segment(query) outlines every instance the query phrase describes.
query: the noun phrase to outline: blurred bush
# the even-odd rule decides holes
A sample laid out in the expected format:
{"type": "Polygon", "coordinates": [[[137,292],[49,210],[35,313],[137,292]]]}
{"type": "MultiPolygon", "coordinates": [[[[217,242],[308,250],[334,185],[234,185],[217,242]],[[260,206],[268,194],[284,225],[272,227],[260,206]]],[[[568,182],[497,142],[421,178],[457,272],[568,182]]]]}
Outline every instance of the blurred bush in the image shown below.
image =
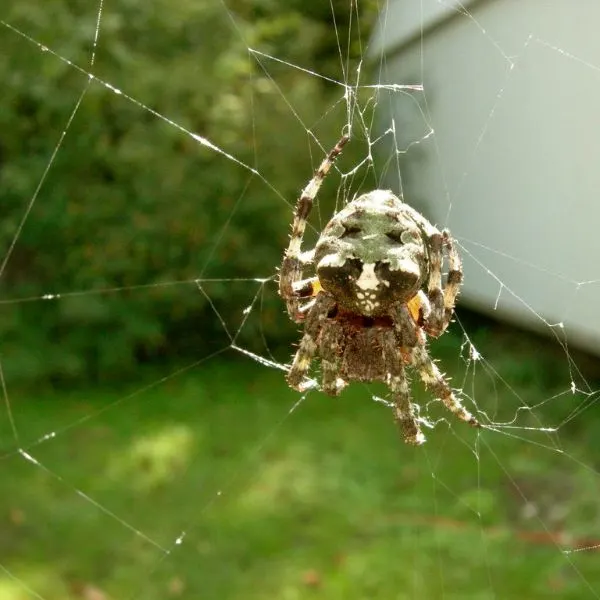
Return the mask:
{"type": "MultiPolygon", "coordinates": [[[[226,323],[239,324],[242,311],[259,288],[253,284],[207,283],[203,295],[193,280],[268,277],[273,275],[288,237],[291,205],[322,155],[305,130],[313,129],[324,146],[336,140],[346,119],[342,88],[298,69],[249,53],[249,47],[328,77],[343,80],[340,54],[351,54],[346,69],[355,66],[375,13],[375,3],[361,3],[360,36],[351,1],[332,2],[336,21],[333,25],[330,4],[315,0],[301,2],[190,0],[115,0],[105,5],[100,22],[99,39],[92,62],[98,3],[70,0],[17,3],[2,12],[4,21],[51,50],[45,50],[8,27],[0,27],[0,84],[2,91],[0,118],[0,269],[0,339],[6,377],[29,380],[122,376],[146,360],[200,356],[229,343],[208,297],[226,323]],[[198,142],[157,114],[211,141],[249,169],[198,142]],[[61,298],[43,301],[41,295],[61,293],[61,298]],[[103,81],[120,90],[121,95],[108,90],[103,81]],[[119,286],[125,291],[98,293],[119,286]]],[[[271,345],[289,336],[282,307],[274,293],[266,294],[257,316],[242,332],[249,345],[260,327],[271,345]]]]}

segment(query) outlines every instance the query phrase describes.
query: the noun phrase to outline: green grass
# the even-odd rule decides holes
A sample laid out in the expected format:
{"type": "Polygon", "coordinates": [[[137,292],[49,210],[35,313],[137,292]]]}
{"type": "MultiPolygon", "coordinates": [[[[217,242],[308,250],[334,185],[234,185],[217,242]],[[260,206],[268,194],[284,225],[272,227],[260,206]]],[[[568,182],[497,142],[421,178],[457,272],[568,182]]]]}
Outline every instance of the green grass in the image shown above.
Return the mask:
{"type": "MultiPolygon", "coordinates": [[[[428,443],[419,450],[402,445],[386,406],[370,401],[370,394],[384,391],[354,384],[337,400],[313,393],[291,413],[299,396],[285,387],[281,372],[239,360],[211,360],[144,390],[144,380],[123,389],[99,389],[35,394],[9,389],[10,403],[19,438],[15,443],[5,406],[0,418],[0,575],[0,596],[3,600],[56,599],[283,599],[405,599],[596,598],[600,593],[599,549],[564,555],[567,537],[555,543],[552,536],[562,532],[577,544],[594,543],[600,536],[597,496],[600,480],[595,468],[600,455],[592,441],[599,426],[584,413],[552,435],[518,429],[513,437],[485,429],[480,435],[453,421],[427,431],[428,443]],[[26,449],[31,460],[14,451],[17,445],[26,449]],[[41,437],[54,431],[55,437],[36,443],[41,437]]],[[[465,388],[490,415],[512,414],[521,400],[535,404],[566,387],[555,372],[566,367],[564,355],[556,357],[482,335],[481,344],[491,362],[466,366],[452,336],[445,336],[433,350],[454,373],[454,384],[465,388]],[[512,388],[489,369],[493,366],[512,388]]],[[[519,417],[521,425],[561,422],[575,400],[561,397],[519,417]]],[[[148,383],[155,383],[168,372],[144,374],[148,383]]]]}

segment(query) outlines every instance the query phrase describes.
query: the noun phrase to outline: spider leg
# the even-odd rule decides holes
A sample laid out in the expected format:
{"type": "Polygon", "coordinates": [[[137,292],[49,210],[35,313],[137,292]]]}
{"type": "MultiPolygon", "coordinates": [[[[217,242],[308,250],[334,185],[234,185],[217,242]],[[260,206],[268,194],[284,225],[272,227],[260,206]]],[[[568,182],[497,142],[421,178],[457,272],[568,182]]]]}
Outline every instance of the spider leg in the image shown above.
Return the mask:
{"type": "Polygon", "coordinates": [[[392,398],[394,405],[394,418],[400,429],[405,442],[412,445],[422,445],[425,441],[425,437],[421,430],[416,417],[414,407],[411,401],[409,383],[404,365],[406,357],[410,355],[412,348],[418,345],[420,331],[417,327],[408,307],[404,305],[399,305],[394,312],[394,319],[396,326],[393,334],[385,337],[383,349],[389,372],[389,379],[388,384],[392,393],[392,398]]]}
{"type": "Polygon", "coordinates": [[[290,386],[298,391],[303,391],[307,388],[303,381],[308,372],[315,353],[317,348],[317,344],[314,338],[309,333],[305,333],[302,338],[298,349],[295,355],[291,366],[287,376],[287,381],[290,386]]]}
{"type": "Polygon", "coordinates": [[[313,358],[318,347],[318,340],[324,320],[335,303],[331,297],[321,293],[316,298],[315,303],[308,312],[305,323],[304,334],[302,338],[298,349],[294,357],[289,371],[287,377],[288,384],[293,388],[302,392],[305,388],[304,379],[308,372],[313,358]]]}
{"type": "Polygon", "coordinates": [[[448,325],[444,326],[444,318],[445,314],[444,305],[444,296],[442,288],[442,281],[443,241],[442,234],[436,230],[429,237],[430,257],[429,255],[430,273],[427,289],[427,296],[429,300],[431,309],[427,321],[424,325],[425,332],[434,337],[440,336],[448,325]]]}
{"type": "Polygon", "coordinates": [[[396,360],[396,367],[390,375],[389,386],[392,393],[392,398],[394,405],[394,418],[400,429],[405,442],[412,445],[421,445],[426,441],[424,436],[417,421],[413,404],[411,403],[409,384],[406,375],[406,371],[403,365],[403,357],[401,352],[398,348],[396,360]]]}
{"type": "Polygon", "coordinates": [[[455,247],[453,239],[447,229],[442,232],[444,246],[448,253],[448,257],[449,269],[446,282],[446,286],[444,290],[444,325],[443,329],[445,330],[451,320],[455,305],[457,295],[459,293],[463,278],[463,272],[460,257],[455,247]]]}
{"type": "Polygon", "coordinates": [[[340,353],[343,347],[344,337],[344,333],[342,328],[335,320],[327,323],[323,326],[319,342],[319,353],[321,358],[322,380],[322,390],[329,395],[336,396],[340,394],[346,383],[340,376],[339,368],[341,360],[340,353]]]}
{"type": "Polygon", "coordinates": [[[437,232],[430,236],[430,263],[431,267],[427,293],[431,306],[431,312],[424,326],[425,332],[434,337],[439,337],[446,329],[451,321],[455,306],[456,298],[459,292],[463,277],[461,262],[448,229],[441,232],[437,232]],[[444,249],[447,253],[449,268],[445,288],[442,288],[442,263],[444,249]]]}
{"type": "Polygon", "coordinates": [[[412,363],[418,371],[422,381],[429,390],[443,402],[447,409],[460,419],[475,427],[481,426],[478,420],[466,409],[455,395],[447,381],[437,367],[428,354],[424,345],[420,344],[413,349],[412,356],[412,363]]]}
{"type": "Polygon", "coordinates": [[[462,283],[463,276],[460,258],[455,248],[450,232],[446,229],[441,232],[413,208],[407,206],[403,209],[410,214],[412,218],[424,232],[428,241],[430,270],[427,285],[427,297],[431,306],[431,310],[423,326],[427,334],[438,338],[447,328],[451,320],[454,310],[455,302],[462,283]],[[448,253],[449,270],[445,290],[442,285],[442,269],[444,250],[448,253]]]}
{"type": "Polygon", "coordinates": [[[286,302],[287,310],[290,317],[297,322],[302,320],[298,313],[299,301],[292,284],[302,279],[304,266],[309,262],[308,257],[302,254],[301,247],[308,217],[315,199],[324,179],[330,170],[335,160],[349,140],[348,135],[343,135],[334,147],[328,154],[315,172],[313,177],[302,191],[297,203],[292,226],[292,231],[288,247],[285,252],[280,270],[279,285],[279,292],[286,302]]]}

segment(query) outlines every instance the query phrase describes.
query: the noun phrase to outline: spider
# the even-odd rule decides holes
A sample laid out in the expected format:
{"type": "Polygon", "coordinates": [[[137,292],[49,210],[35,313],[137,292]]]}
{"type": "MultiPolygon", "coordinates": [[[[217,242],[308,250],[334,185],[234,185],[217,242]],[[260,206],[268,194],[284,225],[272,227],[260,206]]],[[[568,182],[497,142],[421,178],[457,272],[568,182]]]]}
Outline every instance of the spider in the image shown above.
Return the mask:
{"type": "Polygon", "coordinates": [[[301,392],[309,387],[308,371],[316,354],[320,357],[322,391],[337,397],[348,382],[384,382],[390,388],[394,417],[407,444],[419,445],[425,442],[411,398],[405,367],[414,367],[425,385],[456,417],[477,428],[480,423],[461,403],[427,351],[427,336],[439,337],[449,325],[463,276],[460,259],[449,231],[441,231],[390,191],[379,189],[360,195],[332,217],[322,232],[314,249],[305,253],[301,249],[307,219],[322,183],[349,139],[345,134],[327,155],[299,196],[293,220],[291,237],[280,268],[279,293],[285,301],[290,318],[297,323],[304,323],[304,333],[287,375],[288,385],[301,392]],[[442,265],[446,254],[449,268],[444,287],[442,283],[442,265]],[[310,266],[317,274],[307,279],[303,271],[310,266]]]}

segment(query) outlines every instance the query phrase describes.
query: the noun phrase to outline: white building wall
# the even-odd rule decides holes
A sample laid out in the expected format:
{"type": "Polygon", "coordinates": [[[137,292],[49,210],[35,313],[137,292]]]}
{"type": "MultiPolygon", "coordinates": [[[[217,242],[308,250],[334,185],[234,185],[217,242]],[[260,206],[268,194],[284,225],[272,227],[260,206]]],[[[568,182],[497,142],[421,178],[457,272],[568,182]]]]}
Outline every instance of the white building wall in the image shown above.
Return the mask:
{"type": "MultiPolygon", "coordinates": [[[[550,333],[547,323],[564,323],[569,343],[600,353],[600,34],[600,0],[496,0],[462,3],[468,14],[456,13],[454,1],[441,4],[433,0],[392,0],[371,43],[371,57],[377,60],[386,54],[380,82],[407,83],[424,82],[427,107],[420,98],[425,119],[411,96],[397,93],[392,94],[399,149],[425,137],[432,127],[436,134],[409,148],[407,155],[408,185],[406,202],[425,200],[425,213],[441,226],[448,226],[464,248],[466,276],[462,303],[550,333]]],[[[390,114],[381,121],[388,127],[390,114]]]]}

